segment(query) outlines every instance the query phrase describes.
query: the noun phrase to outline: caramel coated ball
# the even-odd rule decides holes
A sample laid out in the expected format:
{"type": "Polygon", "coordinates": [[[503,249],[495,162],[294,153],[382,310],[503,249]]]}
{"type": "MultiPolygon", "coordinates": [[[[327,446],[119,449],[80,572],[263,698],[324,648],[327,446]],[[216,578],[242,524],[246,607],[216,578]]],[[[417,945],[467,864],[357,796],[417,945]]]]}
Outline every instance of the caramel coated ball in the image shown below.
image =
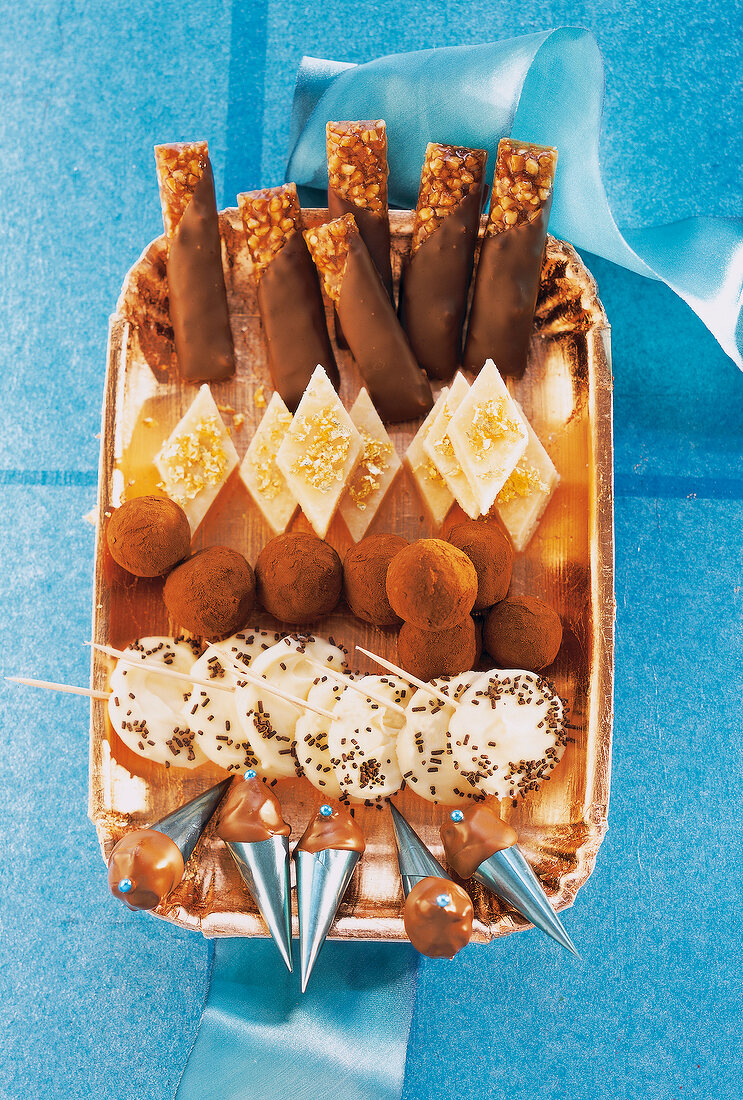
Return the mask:
{"type": "Polygon", "coordinates": [[[473,907],[468,894],[451,880],[432,876],[420,880],[413,888],[406,899],[404,910],[404,923],[406,932],[411,943],[420,953],[433,958],[451,958],[470,941],[472,931],[473,907]]]}
{"type": "Polygon", "coordinates": [[[389,564],[394,556],[409,543],[402,536],[391,534],[380,534],[364,538],[347,552],[343,564],[343,589],[345,598],[353,614],[362,620],[378,627],[392,627],[400,624],[401,620],[392,609],[387,595],[386,581],[389,564]]]}
{"type": "Polygon", "coordinates": [[[146,578],[156,577],[167,573],[189,554],[191,538],[190,526],[185,513],[180,506],[166,497],[143,496],[125,502],[113,512],[106,526],[106,539],[111,556],[117,564],[135,576],[146,578]]]}
{"type": "Polygon", "coordinates": [[[557,613],[541,600],[534,596],[508,597],[492,608],[484,622],[483,637],[484,647],[500,668],[522,669],[537,672],[551,664],[557,656],[562,640],[562,623],[557,613]]]}
{"type": "Polygon", "coordinates": [[[454,675],[473,669],[477,659],[477,638],[474,620],[469,616],[461,623],[445,631],[424,631],[407,622],[401,627],[398,637],[398,662],[404,669],[420,679],[428,681],[441,676],[454,675]]]}
{"type": "Polygon", "coordinates": [[[332,612],[340,599],[343,580],[343,571],[339,556],[328,543],[312,534],[303,532],[291,532],[280,535],[268,542],[261,552],[256,563],[256,575],[258,598],[265,609],[278,620],[295,625],[305,625],[332,612]]]}
{"type": "Polygon", "coordinates": [[[392,560],[388,569],[386,585],[390,605],[400,618],[424,630],[446,630],[459,624],[469,615],[477,596],[478,581],[475,569],[469,558],[461,551],[447,542],[437,539],[421,539],[402,549],[392,560]]]}
{"type": "Polygon", "coordinates": [[[513,550],[507,537],[496,522],[469,520],[453,527],[448,536],[448,541],[466,554],[474,565],[478,579],[478,591],[473,610],[478,611],[489,608],[507,596],[512,574],[513,550]]]}
{"type": "Polygon", "coordinates": [[[215,546],[199,551],[171,572],[166,581],[163,595],[169,614],[181,628],[210,640],[232,635],[247,625],[255,600],[255,579],[253,570],[243,555],[227,547],[215,546]]]}

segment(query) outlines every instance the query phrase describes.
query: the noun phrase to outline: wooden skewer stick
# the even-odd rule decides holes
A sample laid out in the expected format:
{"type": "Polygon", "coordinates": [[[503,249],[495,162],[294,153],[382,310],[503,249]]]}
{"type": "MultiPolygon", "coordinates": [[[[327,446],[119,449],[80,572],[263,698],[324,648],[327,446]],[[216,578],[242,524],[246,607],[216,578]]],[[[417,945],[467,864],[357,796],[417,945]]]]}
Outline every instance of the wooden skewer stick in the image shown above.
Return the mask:
{"type": "Polygon", "coordinates": [[[277,697],[293,705],[310,711],[333,722],[334,718],[332,713],[292,694],[284,691],[273,684],[264,677],[248,672],[244,666],[226,654],[220,653],[219,657],[220,661],[224,658],[232,664],[234,673],[238,678],[277,697]]]}
{"type": "Polygon", "coordinates": [[[97,691],[85,688],[30,678],[14,677],[6,677],[7,681],[27,686],[37,687],[58,692],[78,695],[94,699],[107,701],[110,697],[110,693],[102,691],[97,691]]]}
{"type": "Polygon", "coordinates": [[[388,671],[399,676],[443,703],[452,706],[456,711],[458,704],[453,698],[438,690],[429,683],[421,680],[392,663],[358,645],[355,648],[388,671]]]}
{"type": "Polygon", "coordinates": [[[229,692],[234,692],[234,687],[214,681],[195,679],[188,674],[179,672],[166,666],[150,664],[143,660],[125,651],[121,651],[111,647],[87,641],[85,644],[98,651],[117,658],[123,663],[134,668],[140,668],[149,673],[160,674],[167,678],[176,679],[197,686],[229,692]]]}
{"type": "Polygon", "coordinates": [[[365,698],[374,702],[385,708],[395,711],[405,716],[406,712],[404,707],[392,701],[386,699],[382,696],[366,689],[363,685],[357,683],[341,672],[312,659],[308,658],[310,664],[337,681],[342,683],[351,690],[356,692],[365,698]]]}

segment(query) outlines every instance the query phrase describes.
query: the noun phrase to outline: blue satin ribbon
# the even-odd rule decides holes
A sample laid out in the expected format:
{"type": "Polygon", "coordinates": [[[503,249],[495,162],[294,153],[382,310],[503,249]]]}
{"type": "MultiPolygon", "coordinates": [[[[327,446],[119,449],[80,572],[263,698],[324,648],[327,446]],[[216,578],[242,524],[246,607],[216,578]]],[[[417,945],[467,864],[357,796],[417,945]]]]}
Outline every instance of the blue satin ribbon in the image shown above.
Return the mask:
{"type": "Polygon", "coordinates": [[[300,66],[294,99],[287,178],[315,191],[302,197],[320,206],[326,202],[325,124],[330,119],[383,118],[387,121],[390,202],[403,208],[415,205],[426,144],[431,140],[489,149],[491,172],[499,138],[511,134],[522,140],[557,146],[559,158],[549,230],[556,236],[642,275],[662,280],[694,310],[733,361],[743,369],[743,219],[692,218],[668,225],[621,232],[613,218],[602,179],[599,156],[599,138],[604,88],[603,61],[593,34],[579,28],[561,28],[493,44],[445,48],[388,56],[359,66],[305,57],[300,66]]]}
{"type": "Polygon", "coordinates": [[[272,941],[227,938],[216,941],[210,987],[195,1043],[177,1091],[176,1100],[338,1100],[399,1100],[402,1092],[407,1044],[415,992],[416,952],[406,944],[326,942],[318,959],[305,994],[299,992],[299,973],[289,974],[272,941]]]}

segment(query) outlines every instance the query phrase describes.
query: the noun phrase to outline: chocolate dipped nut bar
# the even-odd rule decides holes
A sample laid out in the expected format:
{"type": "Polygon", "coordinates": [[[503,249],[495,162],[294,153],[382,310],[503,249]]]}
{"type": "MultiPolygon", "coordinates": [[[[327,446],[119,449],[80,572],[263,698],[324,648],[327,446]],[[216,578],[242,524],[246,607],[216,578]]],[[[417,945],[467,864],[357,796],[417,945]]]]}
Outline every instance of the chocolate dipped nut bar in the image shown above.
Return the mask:
{"type": "Polygon", "coordinates": [[[360,233],[388,294],[392,298],[392,279],[387,190],[388,167],[386,126],[383,120],[327,122],[326,137],[328,172],[328,208],[332,220],[346,213],[353,213],[360,233]]]}
{"type": "Polygon", "coordinates": [[[344,333],[374,403],[383,420],[393,422],[417,419],[432,407],[433,400],[429,382],[417,363],[380,278],[361,236],[353,215],[348,213],[339,218],[305,232],[304,236],[328,296],[335,304],[344,333]]]}
{"type": "Polygon", "coordinates": [[[336,389],[340,380],[326,325],[324,305],[317,275],[301,232],[301,212],[295,184],[290,184],[239,194],[238,201],[257,284],[259,309],[268,350],[269,364],[274,386],[289,409],[295,411],[317,364],[322,364],[336,389]]]}
{"type": "Polygon", "coordinates": [[[526,369],[528,346],[532,328],[552,198],[557,149],[503,139],[499,144],[489,216],[480,253],[464,356],[464,367],[477,372],[491,357],[502,374],[520,378],[526,369]]]}
{"type": "Polygon", "coordinates": [[[167,271],[169,294],[169,309],[180,376],[188,382],[214,382],[229,379],[235,372],[235,358],[221,255],[221,244],[213,176],[206,141],[155,146],[155,157],[162,210],[168,245],[167,271]]]}
{"type": "Polygon", "coordinates": [[[400,316],[415,356],[430,377],[448,380],[453,376],[460,358],[463,324],[478,232],[487,152],[429,142],[422,171],[409,258],[403,276],[400,301],[400,316]]]}

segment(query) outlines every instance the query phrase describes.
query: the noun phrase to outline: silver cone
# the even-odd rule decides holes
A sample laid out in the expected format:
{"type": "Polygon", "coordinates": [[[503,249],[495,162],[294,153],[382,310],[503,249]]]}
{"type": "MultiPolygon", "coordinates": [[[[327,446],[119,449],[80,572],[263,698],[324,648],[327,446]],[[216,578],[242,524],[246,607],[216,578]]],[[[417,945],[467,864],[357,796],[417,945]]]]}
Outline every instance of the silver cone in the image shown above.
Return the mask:
{"type": "Polygon", "coordinates": [[[403,890],[406,898],[417,882],[428,877],[438,877],[449,879],[449,875],[424,844],[400,812],[390,803],[398,857],[398,861],[403,890]]]}
{"type": "Polygon", "coordinates": [[[170,837],[180,850],[185,864],[190,857],[209,820],[214,813],[232,779],[228,777],[151,826],[151,828],[170,837]]]}
{"type": "Polygon", "coordinates": [[[276,835],[265,840],[251,843],[232,841],[225,842],[237,865],[244,882],[250,892],[289,971],[293,971],[291,936],[291,899],[289,837],[276,835]]]}
{"type": "Polygon", "coordinates": [[[361,855],[358,851],[327,849],[317,852],[295,850],[294,856],[296,865],[298,910],[301,990],[305,991],[317,957],[325,940],[361,855]]]}
{"type": "Polygon", "coordinates": [[[472,876],[473,879],[510,904],[536,926],[577,957],[579,956],[562,923],[552,907],[540,882],[518,847],[515,845],[496,853],[481,863],[472,876]]]}

